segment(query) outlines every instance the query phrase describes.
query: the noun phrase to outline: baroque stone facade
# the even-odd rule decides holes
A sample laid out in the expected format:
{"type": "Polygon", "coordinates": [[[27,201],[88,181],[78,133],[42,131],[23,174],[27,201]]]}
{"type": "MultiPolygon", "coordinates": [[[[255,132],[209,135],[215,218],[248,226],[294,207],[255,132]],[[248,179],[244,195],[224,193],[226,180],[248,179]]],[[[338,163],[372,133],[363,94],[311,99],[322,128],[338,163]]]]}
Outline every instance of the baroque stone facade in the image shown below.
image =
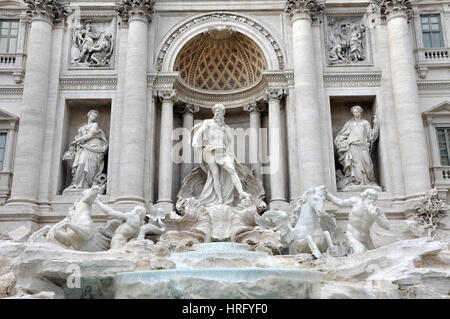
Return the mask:
{"type": "MultiPolygon", "coordinates": [[[[395,232],[430,190],[435,187],[434,200],[450,199],[450,72],[450,20],[449,1],[377,0],[338,1],[300,0],[276,1],[244,0],[231,6],[226,2],[129,0],[109,1],[10,0],[0,3],[0,30],[9,37],[0,37],[0,151],[0,234],[22,226],[34,231],[62,220],[69,224],[75,204],[89,198],[89,229],[80,231],[75,239],[63,232],[57,236],[66,243],[71,240],[92,252],[108,246],[121,247],[132,237],[159,236],[167,242],[190,238],[191,242],[230,239],[238,244],[267,240],[273,246],[280,242],[273,238],[274,223],[293,235],[283,244],[292,252],[312,252],[317,258],[330,249],[338,256],[342,247],[336,243],[336,226],[344,229],[353,252],[364,252],[383,242],[382,235],[400,238],[395,232]],[[293,224],[313,188],[320,194],[322,218],[334,225],[304,246],[308,233],[297,233],[293,224]],[[134,220],[130,237],[117,239],[124,229],[110,224],[99,228],[93,224],[104,223],[113,215],[126,224],[134,220]],[[85,232],[103,239],[96,247],[82,245],[85,232]],[[359,238],[352,224],[356,217],[369,222],[359,238]],[[226,150],[226,155],[206,156],[210,148],[226,150]],[[353,208],[367,197],[371,202],[363,209],[353,208]],[[195,229],[187,234],[179,227],[185,222],[195,229]],[[201,138],[194,134],[200,129],[213,132],[201,138]],[[374,223],[377,233],[372,243],[369,227],[374,223]],[[86,195],[92,187],[98,199],[86,195]],[[144,209],[153,211],[144,222],[144,209]],[[213,209],[205,199],[213,195],[213,209]]],[[[450,218],[438,213],[440,222],[433,222],[433,235],[449,239],[450,218]]],[[[50,236],[42,231],[35,238],[50,236]]]]}

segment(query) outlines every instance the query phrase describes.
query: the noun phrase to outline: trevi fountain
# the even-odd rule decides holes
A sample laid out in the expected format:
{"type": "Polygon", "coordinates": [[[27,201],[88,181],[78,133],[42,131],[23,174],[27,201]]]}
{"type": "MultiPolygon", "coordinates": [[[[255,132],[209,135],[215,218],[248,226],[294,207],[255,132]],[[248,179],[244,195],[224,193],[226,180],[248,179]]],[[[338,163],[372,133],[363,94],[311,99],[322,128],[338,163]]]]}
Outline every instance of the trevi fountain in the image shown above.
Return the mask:
{"type": "Polygon", "coordinates": [[[376,0],[262,0],[228,1],[131,0],[109,1],[10,0],[0,3],[0,299],[150,299],[255,298],[310,299],[349,298],[394,299],[450,298],[450,218],[448,211],[450,180],[450,64],[449,51],[450,1],[376,0]]]}

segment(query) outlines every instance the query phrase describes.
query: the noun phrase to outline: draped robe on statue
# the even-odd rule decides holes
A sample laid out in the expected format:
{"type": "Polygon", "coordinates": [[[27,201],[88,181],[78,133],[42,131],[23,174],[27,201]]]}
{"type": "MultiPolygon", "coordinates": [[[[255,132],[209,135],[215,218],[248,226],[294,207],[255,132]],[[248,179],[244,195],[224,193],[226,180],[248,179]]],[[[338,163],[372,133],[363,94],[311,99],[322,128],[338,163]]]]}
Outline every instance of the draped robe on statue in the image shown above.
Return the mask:
{"type": "Polygon", "coordinates": [[[77,147],[76,153],[72,169],[73,174],[72,187],[77,188],[87,188],[92,187],[103,172],[105,155],[108,148],[108,142],[105,133],[95,122],[94,124],[85,124],[79,128],[78,133],[75,137],[76,139],[89,133],[93,133],[93,137],[79,144],[77,147]],[[95,125],[94,129],[91,127],[95,125]]]}
{"type": "Polygon", "coordinates": [[[344,180],[344,186],[349,185],[376,185],[373,166],[370,153],[371,144],[376,138],[368,121],[363,119],[358,120],[352,119],[348,121],[337,135],[335,139],[335,144],[337,149],[338,159],[339,163],[343,166],[344,180]]]}
{"type": "Polygon", "coordinates": [[[194,126],[191,133],[192,139],[192,145],[198,152],[198,158],[195,160],[201,165],[184,179],[179,193],[179,197],[195,197],[202,204],[207,207],[220,203],[214,188],[214,184],[213,175],[210,170],[208,165],[205,161],[205,157],[213,153],[215,158],[216,163],[219,168],[219,180],[221,187],[222,196],[224,205],[232,205],[236,204],[239,198],[230,174],[222,166],[227,163],[233,165],[245,191],[249,193],[258,199],[263,197],[265,192],[261,182],[257,178],[253,176],[251,170],[237,161],[233,151],[233,137],[227,125],[220,126],[212,119],[208,119],[194,126]],[[203,132],[206,128],[207,132],[203,132]]]}

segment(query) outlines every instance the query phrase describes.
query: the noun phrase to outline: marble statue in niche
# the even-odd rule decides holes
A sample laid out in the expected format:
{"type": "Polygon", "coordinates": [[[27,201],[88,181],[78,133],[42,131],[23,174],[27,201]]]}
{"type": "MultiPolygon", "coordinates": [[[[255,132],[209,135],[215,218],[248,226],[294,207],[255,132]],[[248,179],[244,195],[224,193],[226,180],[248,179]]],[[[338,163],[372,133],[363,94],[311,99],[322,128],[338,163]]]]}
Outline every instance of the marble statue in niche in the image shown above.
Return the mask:
{"type": "Polygon", "coordinates": [[[198,124],[193,128],[192,147],[199,149],[199,162],[201,168],[207,176],[206,182],[200,195],[199,200],[204,206],[211,206],[217,204],[231,204],[234,200],[234,190],[236,189],[241,199],[251,195],[243,190],[243,186],[238,174],[242,167],[235,157],[233,150],[233,136],[230,131],[230,127],[224,123],[225,107],[221,104],[216,104],[212,109],[214,115],[214,119],[205,120],[198,124]]]}
{"type": "MultiPolygon", "coordinates": [[[[112,24],[107,27],[103,26],[103,30],[101,31],[94,30],[92,20],[86,20],[78,24],[73,33],[72,47],[71,52],[71,61],[72,65],[87,66],[106,66],[111,65],[111,58],[113,51],[112,32],[110,31],[112,24]]],[[[100,28],[99,24],[96,28],[100,28]]]]}
{"type": "Polygon", "coordinates": [[[379,124],[376,115],[374,117],[374,127],[372,128],[369,122],[361,117],[362,116],[363,108],[357,105],[350,108],[353,114],[353,118],[346,122],[344,126],[337,135],[334,142],[337,150],[338,160],[343,167],[343,171],[337,170],[337,184],[339,190],[346,191],[352,191],[367,188],[367,186],[381,188],[376,184],[374,169],[371,154],[373,146],[379,135],[379,124]]]}
{"type": "Polygon", "coordinates": [[[327,28],[328,36],[328,41],[327,45],[328,51],[328,60],[330,65],[359,63],[367,61],[366,42],[366,30],[361,17],[346,17],[342,18],[334,17],[329,19],[327,28]]]}
{"type": "MultiPolygon", "coordinates": [[[[78,130],[78,133],[70,144],[69,150],[65,152],[63,159],[71,163],[72,169],[72,180],[70,185],[65,191],[77,190],[89,188],[95,185],[100,186],[105,186],[107,174],[103,173],[105,156],[108,149],[108,142],[105,134],[97,122],[99,116],[99,112],[95,110],[91,110],[87,113],[88,123],[83,124],[78,130]]],[[[102,187],[103,192],[105,187],[102,187]]]]}
{"type": "Polygon", "coordinates": [[[195,163],[199,163],[199,167],[194,168],[183,180],[178,195],[177,208],[183,203],[191,203],[195,209],[195,213],[191,215],[199,220],[205,220],[200,224],[205,225],[205,231],[213,240],[250,240],[263,246],[267,243],[276,243],[272,231],[266,232],[253,229],[258,225],[251,223],[247,223],[248,218],[252,219],[265,205],[263,200],[265,193],[262,182],[253,175],[250,167],[237,161],[234,151],[234,137],[240,138],[224,121],[225,107],[221,104],[216,104],[212,109],[215,118],[205,120],[194,126],[191,132],[192,145],[195,156],[195,163]]]}

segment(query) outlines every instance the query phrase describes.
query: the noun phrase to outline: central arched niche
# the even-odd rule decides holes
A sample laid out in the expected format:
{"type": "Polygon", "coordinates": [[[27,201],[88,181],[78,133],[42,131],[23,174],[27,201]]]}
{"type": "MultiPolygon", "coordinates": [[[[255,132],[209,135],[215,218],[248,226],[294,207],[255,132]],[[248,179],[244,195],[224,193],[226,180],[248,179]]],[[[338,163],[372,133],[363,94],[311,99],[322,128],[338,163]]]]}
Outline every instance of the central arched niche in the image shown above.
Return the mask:
{"type": "Polygon", "coordinates": [[[260,80],[262,75],[262,70],[267,70],[267,62],[263,53],[257,44],[251,39],[242,33],[234,31],[226,27],[224,28],[213,28],[194,37],[186,43],[177,56],[174,65],[174,71],[178,71],[181,79],[187,86],[198,89],[205,90],[222,91],[240,89],[248,87],[260,80]]]}

